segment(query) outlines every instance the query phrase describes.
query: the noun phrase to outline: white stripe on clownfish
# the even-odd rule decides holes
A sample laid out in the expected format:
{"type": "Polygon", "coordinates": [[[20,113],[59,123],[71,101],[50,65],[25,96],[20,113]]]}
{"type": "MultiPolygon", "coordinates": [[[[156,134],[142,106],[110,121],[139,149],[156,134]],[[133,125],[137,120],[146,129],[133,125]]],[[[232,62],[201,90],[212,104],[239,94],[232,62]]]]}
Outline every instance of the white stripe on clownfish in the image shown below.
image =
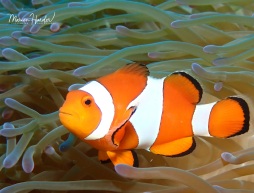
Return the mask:
{"type": "Polygon", "coordinates": [[[111,124],[113,120],[115,112],[115,108],[113,103],[113,99],[108,91],[103,85],[96,81],[92,81],[90,82],[78,90],[80,90],[84,91],[92,95],[98,107],[100,108],[102,116],[101,115],[101,120],[98,127],[88,136],[84,139],[87,140],[92,140],[99,139],[103,137],[109,132],[111,124]]]}
{"type": "Polygon", "coordinates": [[[209,132],[209,120],[210,114],[212,110],[212,109],[216,103],[217,102],[212,103],[199,105],[197,105],[193,115],[192,122],[193,134],[197,136],[204,136],[211,137],[210,133],[209,132]]]}
{"type": "Polygon", "coordinates": [[[159,132],[162,112],[163,108],[163,87],[165,78],[159,79],[148,77],[147,82],[147,86],[139,96],[130,103],[128,107],[137,106],[137,109],[134,114],[129,120],[132,124],[138,136],[139,143],[137,148],[141,149],[145,149],[149,150],[150,146],[153,144],[156,139],[159,132]]]}

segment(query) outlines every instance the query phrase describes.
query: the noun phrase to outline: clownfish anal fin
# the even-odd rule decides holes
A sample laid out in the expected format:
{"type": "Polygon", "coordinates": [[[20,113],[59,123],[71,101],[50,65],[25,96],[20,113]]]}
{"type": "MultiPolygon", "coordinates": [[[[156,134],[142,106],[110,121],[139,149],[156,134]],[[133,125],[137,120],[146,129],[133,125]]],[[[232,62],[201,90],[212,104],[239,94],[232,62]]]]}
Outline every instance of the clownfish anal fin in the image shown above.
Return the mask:
{"type": "Polygon", "coordinates": [[[146,65],[138,63],[130,63],[116,71],[116,73],[122,73],[133,74],[147,76],[150,74],[149,70],[146,65]]]}
{"type": "Polygon", "coordinates": [[[183,138],[166,143],[165,143],[158,145],[152,145],[150,149],[151,152],[155,154],[172,157],[178,157],[186,155],[190,153],[195,149],[196,145],[195,141],[193,137],[186,137],[184,138],[183,138]]]}
{"type": "Polygon", "coordinates": [[[135,152],[131,150],[119,150],[115,151],[107,151],[107,154],[110,159],[114,165],[121,164],[126,164],[131,166],[138,167],[138,158],[135,152]]]}
{"type": "Polygon", "coordinates": [[[193,104],[197,104],[201,100],[203,92],[203,90],[201,86],[197,80],[188,74],[182,71],[180,72],[175,72],[166,78],[165,83],[172,86],[174,89],[178,90],[178,92],[182,93],[187,100],[191,103],[193,104]]]}
{"type": "Polygon", "coordinates": [[[110,158],[108,156],[106,151],[99,150],[98,153],[98,158],[100,161],[100,162],[104,164],[105,163],[109,163],[110,162],[110,158]]]}

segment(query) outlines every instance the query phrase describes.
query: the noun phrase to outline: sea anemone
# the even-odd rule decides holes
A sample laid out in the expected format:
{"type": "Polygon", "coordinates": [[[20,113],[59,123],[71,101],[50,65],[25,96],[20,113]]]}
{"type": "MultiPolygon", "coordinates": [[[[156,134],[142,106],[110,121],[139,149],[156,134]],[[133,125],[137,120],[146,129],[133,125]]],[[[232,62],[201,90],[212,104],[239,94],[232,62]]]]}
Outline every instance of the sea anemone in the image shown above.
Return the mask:
{"type": "Polygon", "coordinates": [[[225,193],[252,192],[254,188],[253,165],[254,154],[253,123],[252,116],[250,131],[242,136],[226,139],[196,137],[197,148],[188,156],[177,158],[169,158],[153,154],[144,150],[137,150],[141,168],[135,168],[125,165],[101,164],[97,159],[97,151],[88,145],[78,140],[59,123],[58,110],[62,104],[68,89],[75,89],[78,85],[111,72],[132,61],[146,64],[154,77],[163,77],[177,70],[184,70],[198,79],[204,88],[205,93],[201,103],[205,103],[235,95],[241,96],[248,101],[251,113],[253,112],[254,85],[253,28],[253,1],[227,0],[111,0],[87,0],[74,2],[50,0],[1,0],[0,11],[0,93],[1,124],[0,131],[0,193],[31,192],[77,192],[81,190],[88,192],[153,192],[159,193],[170,192],[185,193],[194,192],[225,193]]]}

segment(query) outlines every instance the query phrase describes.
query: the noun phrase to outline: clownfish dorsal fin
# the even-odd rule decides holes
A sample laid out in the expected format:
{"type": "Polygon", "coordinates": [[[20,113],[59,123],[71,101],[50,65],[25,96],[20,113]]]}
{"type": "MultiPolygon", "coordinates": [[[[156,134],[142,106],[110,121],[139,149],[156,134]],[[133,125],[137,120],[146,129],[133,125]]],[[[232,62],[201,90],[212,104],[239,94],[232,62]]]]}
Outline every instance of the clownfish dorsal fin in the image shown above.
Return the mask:
{"type": "Polygon", "coordinates": [[[138,63],[131,63],[129,64],[128,64],[121,68],[116,71],[115,73],[128,74],[138,75],[145,76],[149,76],[150,73],[149,70],[146,65],[138,63]]]}
{"type": "Polygon", "coordinates": [[[139,164],[137,154],[132,150],[119,150],[115,151],[107,151],[107,154],[110,159],[114,165],[121,164],[126,164],[131,166],[138,167],[139,164]]]}
{"type": "Polygon", "coordinates": [[[177,72],[175,72],[168,76],[165,80],[165,84],[168,86],[172,87],[172,89],[176,90],[184,96],[184,98],[193,104],[197,104],[201,100],[203,92],[203,90],[201,86],[198,81],[191,76],[185,72],[181,71],[177,72]]]}
{"type": "MultiPolygon", "coordinates": [[[[146,82],[146,80],[150,73],[149,70],[146,65],[138,63],[132,63],[126,65],[112,73],[105,76],[101,77],[98,79],[97,80],[103,84],[105,84],[110,83],[110,84],[114,83],[115,85],[118,83],[122,83],[122,81],[125,81],[126,84],[128,82],[137,84],[142,80],[146,82]]],[[[123,84],[120,86],[124,86],[123,84]]]]}
{"type": "Polygon", "coordinates": [[[140,94],[145,88],[147,84],[147,78],[148,80],[149,71],[148,69],[145,65],[134,63],[125,66],[112,73],[102,77],[98,78],[97,81],[105,87],[112,97],[113,99],[114,104],[122,104],[120,105],[115,105],[116,109],[116,114],[118,111],[120,107],[121,109],[120,119],[123,120],[122,117],[131,101],[132,101],[140,95],[140,94]]]}

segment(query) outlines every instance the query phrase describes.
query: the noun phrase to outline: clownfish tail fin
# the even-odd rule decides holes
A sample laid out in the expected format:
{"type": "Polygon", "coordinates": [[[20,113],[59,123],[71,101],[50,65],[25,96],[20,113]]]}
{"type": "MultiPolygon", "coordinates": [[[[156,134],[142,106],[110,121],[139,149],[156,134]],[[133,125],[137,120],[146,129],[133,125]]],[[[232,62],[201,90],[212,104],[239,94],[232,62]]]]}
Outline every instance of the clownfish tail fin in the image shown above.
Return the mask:
{"type": "Polygon", "coordinates": [[[209,132],[211,136],[223,138],[227,138],[242,134],[248,131],[249,129],[250,113],[249,108],[247,103],[244,99],[237,97],[229,97],[216,103],[212,109],[210,114],[209,121],[209,132]]]}

